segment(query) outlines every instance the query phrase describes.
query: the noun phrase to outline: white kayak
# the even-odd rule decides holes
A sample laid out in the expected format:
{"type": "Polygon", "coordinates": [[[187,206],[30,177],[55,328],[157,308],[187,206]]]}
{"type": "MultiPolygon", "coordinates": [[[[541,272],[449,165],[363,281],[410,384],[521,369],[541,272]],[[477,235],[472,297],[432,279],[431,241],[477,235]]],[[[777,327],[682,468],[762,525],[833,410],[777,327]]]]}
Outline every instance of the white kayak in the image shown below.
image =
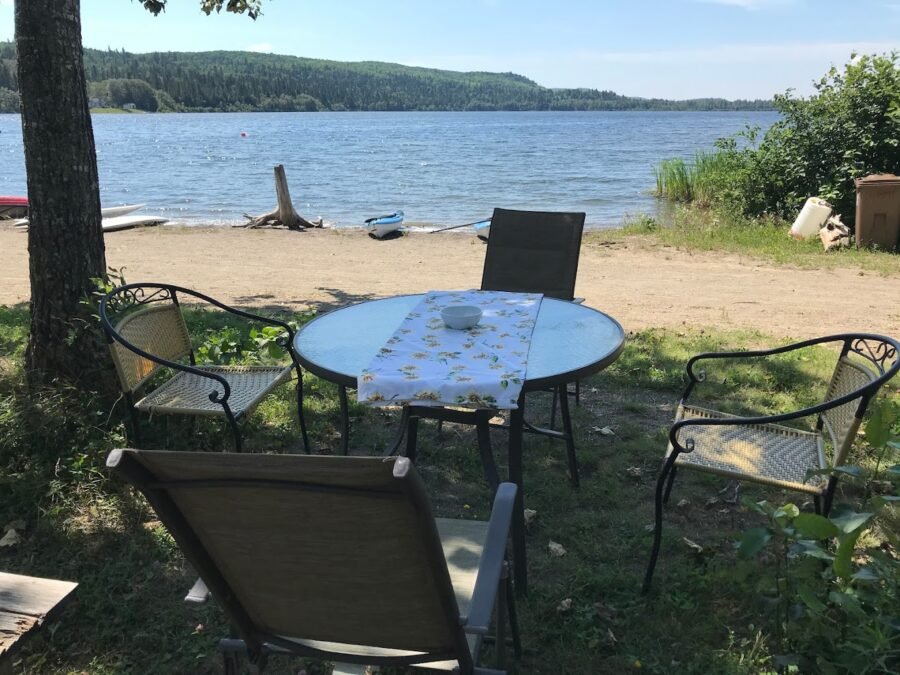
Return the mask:
{"type": "Polygon", "coordinates": [[[392,214],[368,219],[364,221],[367,230],[369,234],[379,239],[397,230],[402,226],[404,218],[404,212],[399,210],[392,214]]]}
{"type": "Polygon", "coordinates": [[[145,204],[130,205],[126,204],[124,205],[111,207],[101,208],[101,214],[102,218],[114,218],[127,215],[144,207],[145,204]]]}
{"type": "Polygon", "coordinates": [[[158,216],[125,215],[111,218],[104,218],[102,221],[102,228],[104,232],[118,231],[137,227],[161,225],[169,220],[158,216]]]}
{"type": "MultiPolygon", "coordinates": [[[[101,216],[104,220],[114,218],[125,216],[144,207],[145,204],[130,205],[126,204],[120,206],[101,208],[101,216]]],[[[15,219],[12,223],[15,227],[27,227],[30,219],[26,218],[15,219]]]]}

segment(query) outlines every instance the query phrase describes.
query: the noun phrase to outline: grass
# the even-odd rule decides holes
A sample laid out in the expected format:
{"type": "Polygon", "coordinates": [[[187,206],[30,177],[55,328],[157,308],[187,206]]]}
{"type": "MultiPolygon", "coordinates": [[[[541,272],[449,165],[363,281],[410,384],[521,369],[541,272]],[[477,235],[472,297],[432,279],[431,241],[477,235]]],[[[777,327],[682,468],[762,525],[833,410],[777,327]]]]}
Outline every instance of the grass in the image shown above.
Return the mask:
{"type": "MultiPolygon", "coordinates": [[[[654,478],[664,450],[666,429],[682,386],[684,362],[695,352],[762,343],[766,337],[755,333],[676,333],[652,330],[629,335],[625,352],[608,370],[583,382],[583,404],[574,410],[583,486],[576,490],[567,483],[564,450],[551,440],[526,438],[525,487],[527,506],[537,512],[528,537],[530,593],[518,606],[526,651],[515,672],[541,674],[613,672],[682,673],[756,673],[773,670],[772,655],[778,652],[775,611],[758,589],[772,575],[771,562],[738,559],[733,548],[737,535],[759,518],[731,500],[727,481],[702,475],[682,475],[675,486],[653,593],[644,598],[638,591],[650,547],[654,478]],[[562,558],[549,555],[549,541],[560,542],[567,552],[562,558]],[[607,425],[615,435],[599,433],[607,425]]],[[[0,364],[0,522],[25,521],[21,544],[0,550],[0,569],[79,581],[76,601],[24,651],[17,666],[23,673],[218,673],[215,640],[228,630],[216,607],[188,608],[181,600],[195,577],[146,503],[107,475],[102,463],[109,449],[126,444],[122,409],[75,392],[45,394],[33,405],[24,395],[20,362],[27,326],[27,307],[0,308],[0,352],[12,355],[0,364]]],[[[834,354],[817,349],[750,365],[726,365],[710,374],[700,393],[736,412],[767,412],[809,404],[820,397],[834,354]]],[[[440,516],[486,518],[491,497],[482,479],[472,430],[446,423],[441,437],[431,425],[421,429],[419,467],[440,516]]],[[[300,452],[292,388],[286,385],[261,407],[244,428],[247,445],[257,451],[300,452]]],[[[159,418],[148,423],[146,446],[215,451],[230,441],[223,423],[159,418]]],[[[315,453],[334,453],[339,443],[336,387],[309,376],[307,383],[308,418],[315,453]]],[[[374,454],[386,446],[398,417],[395,412],[353,406],[353,453],[374,454]]],[[[188,310],[189,328],[201,343],[222,345],[221,336],[239,328],[220,314],[188,310]]],[[[747,486],[745,495],[780,503],[798,496],[747,486]]],[[[541,422],[550,401],[537,394],[529,400],[530,418],[541,422]]],[[[297,673],[298,664],[275,658],[267,673],[297,673]]],[[[232,352],[241,359],[255,356],[243,335],[232,352]]],[[[494,432],[499,465],[506,465],[503,433],[494,432]]],[[[321,664],[306,664],[308,674],[328,672],[321,664]]]]}
{"type": "MultiPolygon", "coordinates": [[[[754,257],[778,264],[809,268],[852,268],[887,276],[900,275],[900,254],[852,247],[826,252],[817,238],[807,241],[797,241],[788,235],[789,224],[775,219],[749,219],[729,214],[723,209],[711,209],[690,205],[679,205],[672,211],[672,223],[664,225],[647,216],[632,217],[614,237],[623,237],[633,241],[644,241],[651,245],[660,244],[690,251],[721,251],[754,257]]],[[[587,243],[594,238],[611,238],[609,231],[586,234],[587,243]]]]}
{"type": "Polygon", "coordinates": [[[141,114],[147,112],[136,109],[128,109],[112,107],[97,107],[90,110],[91,113],[102,114],[141,114]]]}
{"type": "Polygon", "coordinates": [[[729,154],[718,151],[714,152],[698,151],[691,162],[682,158],[665,159],[655,168],[656,185],[655,196],[678,202],[693,203],[703,206],[707,206],[713,203],[724,176],[733,169],[733,159],[729,154]]]}

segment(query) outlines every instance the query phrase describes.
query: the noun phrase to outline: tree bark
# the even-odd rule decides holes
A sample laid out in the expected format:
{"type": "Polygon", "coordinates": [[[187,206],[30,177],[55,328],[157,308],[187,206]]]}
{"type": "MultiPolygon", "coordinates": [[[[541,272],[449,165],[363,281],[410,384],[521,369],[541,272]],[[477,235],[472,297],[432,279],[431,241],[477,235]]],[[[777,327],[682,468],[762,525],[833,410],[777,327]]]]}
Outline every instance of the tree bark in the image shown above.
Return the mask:
{"type": "Polygon", "coordinates": [[[102,235],[97,164],[84,75],[79,0],[15,0],[15,24],[19,84],[30,212],[28,239],[31,298],[31,322],[26,364],[32,384],[49,384],[58,379],[97,389],[99,374],[109,371],[109,358],[90,308],[83,303],[94,288],[92,278],[103,277],[106,271],[105,249],[102,235]]]}
{"type": "Polygon", "coordinates": [[[292,203],[286,178],[286,174],[283,165],[275,165],[274,170],[277,201],[277,207],[273,211],[254,217],[250,217],[250,222],[245,226],[253,228],[257,227],[282,225],[292,230],[300,230],[310,227],[321,227],[321,220],[317,223],[310,222],[300,216],[296,211],[292,203]]]}

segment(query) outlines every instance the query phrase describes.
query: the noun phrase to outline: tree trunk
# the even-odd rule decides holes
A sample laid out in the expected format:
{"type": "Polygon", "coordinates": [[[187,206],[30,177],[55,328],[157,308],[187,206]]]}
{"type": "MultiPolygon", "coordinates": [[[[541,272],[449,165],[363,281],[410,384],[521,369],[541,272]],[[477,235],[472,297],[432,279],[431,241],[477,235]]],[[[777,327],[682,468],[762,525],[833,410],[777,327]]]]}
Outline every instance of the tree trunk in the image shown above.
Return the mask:
{"type": "Polygon", "coordinates": [[[101,226],[98,175],[83,63],[79,0],[15,0],[15,26],[20,97],[30,213],[28,236],[31,294],[31,322],[26,364],[32,384],[49,384],[58,379],[96,389],[105,379],[97,380],[98,374],[109,371],[109,360],[90,308],[83,303],[93,289],[92,278],[104,276],[106,269],[105,250],[101,226]]]}
{"type": "Polygon", "coordinates": [[[322,227],[321,218],[318,223],[308,221],[300,216],[296,211],[292,203],[286,178],[286,174],[283,165],[276,165],[274,168],[277,202],[276,210],[254,217],[247,216],[251,220],[246,226],[251,228],[269,225],[282,225],[292,230],[300,230],[310,227],[322,227]]]}

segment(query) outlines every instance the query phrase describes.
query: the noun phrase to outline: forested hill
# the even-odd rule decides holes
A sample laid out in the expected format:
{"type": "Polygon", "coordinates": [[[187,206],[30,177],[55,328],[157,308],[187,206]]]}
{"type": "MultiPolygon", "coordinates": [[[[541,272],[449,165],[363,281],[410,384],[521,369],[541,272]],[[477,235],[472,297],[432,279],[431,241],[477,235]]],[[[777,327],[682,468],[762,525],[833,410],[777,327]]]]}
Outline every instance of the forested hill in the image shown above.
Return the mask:
{"type": "MultiPolygon", "coordinates": [[[[457,72],[377,62],[351,63],[245,52],[166,52],[143,54],[85,49],[84,56],[91,97],[105,105],[119,106],[131,101],[143,110],[224,111],[365,110],[730,110],[771,108],[771,101],[729,101],[722,99],[699,99],[679,101],[625,97],[612,92],[589,89],[549,89],[514,73],[457,72]]],[[[16,110],[15,52],[13,43],[0,43],[0,109],[16,110]]]]}

